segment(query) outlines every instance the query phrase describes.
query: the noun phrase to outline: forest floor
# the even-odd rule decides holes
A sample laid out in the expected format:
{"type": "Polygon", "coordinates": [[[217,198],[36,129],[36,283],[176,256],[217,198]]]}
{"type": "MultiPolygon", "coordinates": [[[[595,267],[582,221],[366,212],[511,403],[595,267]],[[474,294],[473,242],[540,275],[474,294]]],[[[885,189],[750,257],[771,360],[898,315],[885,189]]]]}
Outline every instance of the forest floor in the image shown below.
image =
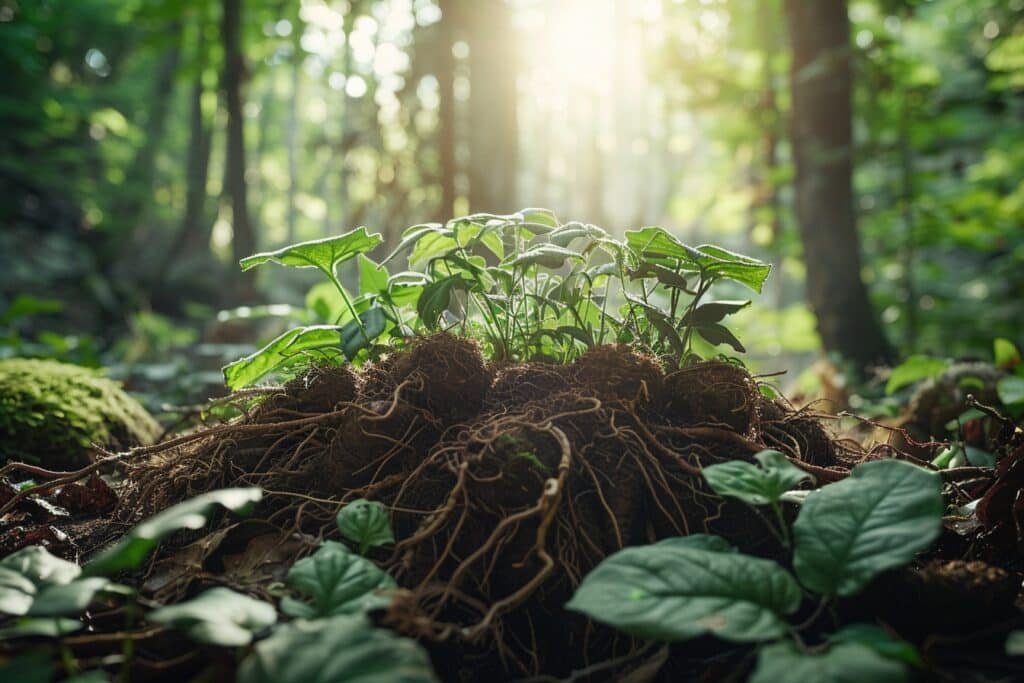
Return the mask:
{"type": "MultiPolygon", "coordinates": [[[[368,555],[402,587],[389,608],[373,613],[376,621],[425,644],[441,680],[742,680],[752,667],[754,647],[705,638],[656,647],[562,608],[590,570],[619,549],[699,532],[720,535],[743,552],[790,565],[788,554],[758,509],[716,495],[701,476],[702,468],[775,448],[821,484],[842,480],[858,462],[903,455],[884,444],[869,450],[826,429],[820,415],[763,395],[756,379],[740,366],[714,360],[668,371],[657,361],[622,347],[597,347],[569,365],[487,363],[473,342],[439,334],[355,372],[347,367],[314,368],[283,386],[242,392],[233,397],[244,416],[195,429],[109,459],[104,479],[92,465],[35,498],[5,486],[1,556],[36,542],[73,561],[88,558],[143,519],[196,495],[224,487],[258,486],[265,494],[257,509],[244,521],[225,516],[209,528],[172,535],[143,568],[126,579],[160,604],[179,600],[215,583],[271,600],[289,565],[338,533],[334,519],[342,504],[365,497],[387,507],[396,542],[368,555]]],[[[1024,439],[1008,425],[997,439],[1003,463],[993,476],[969,469],[947,476],[947,494],[953,507],[986,496],[980,523],[964,530],[950,520],[935,547],[909,567],[885,573],[855,600],[840,601],[833,619],[842,623],[870,617],[917,646],[932,676],[949,680],[1014,680],[1024,668],[1002,654],[1004,635],[1020,622],[1019,492],[1024,486],[1024,439]]],[[[208,661],[181,656],[182,639],[162,632],[138,643],[141,679],[179,680],[199,673],[208,661]]],[[[99,637],[78,646],[93,653],[109,646],[99,637]]],[[[788,504],[783,512],[791,521],[798,508],[788,504]]]]}

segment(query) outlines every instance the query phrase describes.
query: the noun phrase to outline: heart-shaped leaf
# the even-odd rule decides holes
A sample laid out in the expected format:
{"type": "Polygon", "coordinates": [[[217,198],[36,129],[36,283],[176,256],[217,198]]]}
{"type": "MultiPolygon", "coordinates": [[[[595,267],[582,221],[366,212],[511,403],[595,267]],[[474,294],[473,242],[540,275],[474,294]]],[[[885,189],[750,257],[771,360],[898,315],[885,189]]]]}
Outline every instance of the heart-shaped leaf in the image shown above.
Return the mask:
{"type": "Polygon", "coordinates": [[[338,513],[336,519],[337,525],[343,536],[358,545],[360,555],[365,555],[369,548],[394,543],[394,538],[390,525],[389,518],[386,508],[379,502],[360,499],[344,506],[338,513]]]}
{"type": "Polygon", "coordinates": [[[84,572],[89,575],[109,575],[119,571],[138,567],[147,555],[169,534],[186,529],[198,529],[205,525],[218,506],[233,511],[241,511],[262,498],[262,491],[258,488],[232,488],[212,491],[171,507],[137,525],[116,543],[105,550],[84,567],[84,572]]]}
{"type": "Polygon", "coordinates": [[[147,617],[150,621],[168,626],[181,631],[196,642],[225,647],[237,647],[249,644],[255,634],[277,622],[277,612],[272,605],[223,587],[217,587],[207,590],[192,600],[160,608],[150,613],[147,617]]]}
{"type": "Polygon", "coordinates": [[[233,362],[223,368],[225,383],[233,391],[252,384],[282,366],[296,355],[306,351],[331,347],[340,347],[342,340],[341,328],[331,325],[319,325],[293,328],[280,335],[261,349],[248,356],[233,362]]]}
{"type": "Polygon", "coordinates": [[[741,554],[722,541],[711,541],[700,535],[677,539],[672,542],[627,548],[608,557],[586,576],[567,607],[635,636],[657,640],[676,641],[711,634],[727,640],[745,642],[776,638],[786,633],[788,627],[782,617],[796,611],[801,601],[800,589],[791,575],[775,562],[741,554]]]}
{"type": "Polygon", "coordinates": [[[782,681],[789,683],[861,683],[868,681],[875,683],[901,683],[909,678],[907,667],[901,662],[885,657],[863,644],[852,642],[840,643],[829,647],[826,651],[812,653],[799,651],[789,640],[764,647],[760,650],[756,667],[749,680],[750,683],[778,683],[782,681]]]}
{"type": "Polygon", "coordinates": [[[374,628],[364,616],[340,616],[312,621],[296,621],[278,628],[271,636],[256,645],[253,653],[242,662],[238,676],[239,683],[379,683],[391,681],[405,683],[434,683],[438,681],[431,668],[429,657],[414,640],[399,637],[387,630],[374,628]]]}
{"type": "Polygon", "coordinates": [[[384,240],[379,233],[369,234],[363,226],[342,235],[293,244],[271,252],[263,252],[241,259],[240,263],[241,269],[245,271],[262,264],[272,262],[291,267],[316,267],[333,276],[335,268],[338,264],[348,260],[359,254],[369,252],[384,240]]]}
{"type": "Polygon", "coordinates": [[[780,452],[773,450],[764,450],[754,456],[759,466],[744,461],[736,460],[703,467],[702,474],[713,490],[720,495],[737,498],[751,505],[765,505],[779,502],[784,494],[804,480],[813,479],[811,475],[795,466],[780,452]]]}
{"type": "Polygon", "coordinates": [[[880,572],[908,563],[918,551],[928,547],[939,536],[944,508],[939,474],[896,459],[864,462],[855,467],[848,478],[825,486],[807,497],[793,527],[795,540],[794,569],[804,586],[823,594],[844,596],[856,593],[880,572]]]}
{"type": "Polygon", "coordinates": [[[371,561],[356,554],[340,543],[327,541],[311,556],[296,562],[288,573],[287,582],[289,586],[308,598],[308,603],[286,598],[281,605],[282,611],[291,616],[309,618],[359,613],[387,606],[392,599],[382,592],[394,588],[396,584],[391,577],[374,565],[371,561]]]}

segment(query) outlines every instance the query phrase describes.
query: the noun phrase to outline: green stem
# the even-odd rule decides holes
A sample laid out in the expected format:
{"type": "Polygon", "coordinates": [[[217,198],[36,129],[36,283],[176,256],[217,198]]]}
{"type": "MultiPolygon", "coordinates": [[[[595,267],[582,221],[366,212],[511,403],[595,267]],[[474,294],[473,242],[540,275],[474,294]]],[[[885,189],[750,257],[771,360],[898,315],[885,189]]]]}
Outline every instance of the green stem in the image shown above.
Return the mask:
{"type": "Polygon", "coordinates": [[[791,545],[790,532],[782,511],[781,507],[777,501],[772,501],[771,507],[779,525],[782,541],[785,548],[789,549],[791,545]]]}
{"type": "Polygon", "coordinates": [[[77,661],[71,648],[65,643],[61,637],[62,633],[60,626],[60,618],[55,620],[57,626],[59,655],[66,672],[69,677],[78,673],[79,669],[77,661]]]}
{"type": "Polygon", "coordinates": [[[323,270],[334,285],[338,291],[349,313],[353,318],[365,341],[368,345],[371,341],[362,321],[356,312],[352,303],[343,286],[332,271],[323,270]]]}

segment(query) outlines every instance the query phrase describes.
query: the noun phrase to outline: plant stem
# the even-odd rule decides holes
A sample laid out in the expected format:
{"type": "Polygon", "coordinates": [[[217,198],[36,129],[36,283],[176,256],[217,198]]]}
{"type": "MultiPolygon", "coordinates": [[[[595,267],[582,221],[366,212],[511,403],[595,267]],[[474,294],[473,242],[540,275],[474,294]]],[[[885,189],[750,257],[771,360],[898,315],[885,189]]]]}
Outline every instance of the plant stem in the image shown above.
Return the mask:
{"type": "Polygon", "coordinates": [[[355,310],[353,305],[344,288],[333,271],[323,270],[334,285],[338,291],[348,311],[353,318],[364,339],[368,345],[371,341],[361,319],[355,310]]]}
{"type": "MultiPolygon", "coordinates": [[[[134,655],[134,640],[130,637],[123,640],[122,647],[122,666],[120,678],[121,683],[129,683],[131,666],[134,655]]],[[[136,608],[135,604],[130,601],[125,604],[125,631],[129,632],[133,629],[135,624],[136,608]]]]}
{"type": "Polygon", "coordinates": [[[780,529],[782,542],[785,548],[789,549],[791,545],[790,533],[780,505],[777,501],[772,501],[771,506],[774,513],[780,529]]]}

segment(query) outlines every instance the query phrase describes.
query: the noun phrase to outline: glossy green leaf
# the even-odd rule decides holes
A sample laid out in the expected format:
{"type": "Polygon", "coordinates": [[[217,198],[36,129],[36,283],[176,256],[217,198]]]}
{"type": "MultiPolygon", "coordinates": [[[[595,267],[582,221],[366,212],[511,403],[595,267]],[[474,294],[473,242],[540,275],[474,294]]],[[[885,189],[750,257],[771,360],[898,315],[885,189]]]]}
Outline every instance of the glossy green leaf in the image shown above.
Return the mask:
{"type": "Polygon", "coordinates": [[[885,390],[888,395],[904,387],[922,380],[937,377],[949,366],[949,360],[921,355],[913,355],[901,364],[893,368],[886,384],[885,390]]]}
{"type": "Polygon", "coordinates": [[[856,623],[845,626],[827,639],[833,643],[858,643],[871,649],[886,658],[905,662],[914,666],[923,667],[923,662],[916,648],[908,642],[890,633],[883,628],[875,624],[863,623],[856,623]]]}
{"type": "Polygon", "coordinates": [[[383,308],[379,306],[375,306],[358,314],[361,325],[352,319],[340,328],[340,346],[347,359],[351,361],[359,351],[370,346],[385,330],[387,325],[387,316],[383,308]]]}
{"type": "Polygon", "coordinates": [[[697,536],[666,543],[627,548],[608,557],[586,576],[567,607],[637,637],[671,641],[683,640],[709,634],[731,641],[748,642],[781,637],[788,629],[783,617],[796,611],[801,601],[800,589],[791,575],[775,562],[741,554],[719,541],[713,541],[697,536]]]}
{"type": "Polygon", "coordinates": [[[371,293],[375,294],[384,292],[387,290],[389,279],[389,273],[385,267],[376,263],[364,254],[360,253],[358,257],[360,280],[360,294],[366,294],[371,293]]]}
{"type": "Polygon", "coordinates": [[[848,478],[828,485],[809,495],[803,505],[793,528],[795,541],[794,568],[802,583],[808,588],[824,594],[845,596],[855,594],[882,571],[907,564],[917,552],[927,548],[939,536],[944,506],[939,475],[901,460],[878,460],[863,463],[855,467],[848,478]]]}
{"type": "Polygon", "coordinates": [[[338,264],[353,258],[359,254],[369,252],[384,240],[379,233],[369,234],[363,226],[342,235],[304,242],[287,246],[272,252],[263,252],[241,259],[240,263],[241,269],[245,271],[262,264],[272,262],[291,267],[315,267],[332,274],[338,264]]]}
{"type": "Polygon", "coordinates": [[[394,537],[391,529],[387,510],[380,502],[359,499],[344,506],[338,513],[336,517],[336,523],[343,536],[358,546],[360,555],[365,555],[369,548],[394,543],[394,537]]]}
{"type": "Polygon", "coordinates": [[[223,372],[226,385],[234,391],[252,384],[282,366],[298,354],[312,350],[330,347],[340,347],[342,342],[341,329],[333,325],[319,325],[293,328],[280,335],[261,349],[224,367],[223,372]]]}
{"type": "Polygon", "coordinates": [[[452,294],[457,290],[466,290],[473,284],[460,275],[453,275],[430,283],[424,287],[417,303],[417,309],[421,322],[430,330],[436,329],[438,321],[442,313],[450,306],[452,294]]]}
{"type": "Polygon", "coordinates": [[[292,622],[279,628],[268,638],[257,644],[253,652],[242,662],[238,674],[239,683],[435,683],[439,680],[433,673],[427,653],[413,640],[400,637],[387,630],[374,628],[363,616],[339,616],[334,618],[292,622]]]}
{"type": "Polygon", "coordinates": [[[841,643],[829,647],[826,651],[812,653],[799,651],[792,642],[787,640],[764,647],[760,650],[756,667],[748,683],[866,683],[901,683],[909,679],[909,671],[903,663],[883,656],[865,645],[853,642],[841,643]]]}
{"type": "Polygon", "coordinates": [[[811,475],[792,464],[782,453],[774,450],[764,450],[755,455],[758,465],[739,460],[735,460],[703,467],[702,474],[713,490],[720,495],[739,499],[751,505],[765,505],[778,502],[785,493],[803,481],[814,479],[811,475]]]}
{"type": "Polygon", "coordinates": [[[191,600],[157,609],[147,615],[147,620],[179,630],[196,642],[225,647],[237,647],[249,644],[255,634],[277,622],[277,613],[273,605],[223,587],[215,587],[204,592],[191,600]]]}
{"type": "Polygon", "coordinates": [[[174,532],[187,529],[198,529],[204,526],[219,507],[238,512],[244,510],[262,498],[262,491],[258,488],[232,488],[211,491],[171,507],[144,521],[132,529],[116,543],[103,551],[83,568],[87,575],[109,575],[123,570],[136,568],[163,538],[174,532]]]}
{"type": "Polygon", "coordinates": [[[687,246],[661,227],[647,227],[637,230],[626,230],[626,242],[641,259],[647,259],[663,265],[675,266],[684,270],[703,273],[705,277],[723,278],[732,280],[744,285],[757,292],[761,292],[765,281],[770,274],[771,266],[761,261],[713,245],[687,246]]]}
{"type": "Polygon", "coordinates": [[[385,593],[396,586],[394,580],[369,560],[356,554],[343,545],[333,541],[327,541],[311,556],[300,560],[294,564],[287,576],[287,584],[306,598],[304,602],[289,598],[282,600],[281,609],[290,616],[308,618],[360,613],[388,606],[392,599],[385,593]]]}

